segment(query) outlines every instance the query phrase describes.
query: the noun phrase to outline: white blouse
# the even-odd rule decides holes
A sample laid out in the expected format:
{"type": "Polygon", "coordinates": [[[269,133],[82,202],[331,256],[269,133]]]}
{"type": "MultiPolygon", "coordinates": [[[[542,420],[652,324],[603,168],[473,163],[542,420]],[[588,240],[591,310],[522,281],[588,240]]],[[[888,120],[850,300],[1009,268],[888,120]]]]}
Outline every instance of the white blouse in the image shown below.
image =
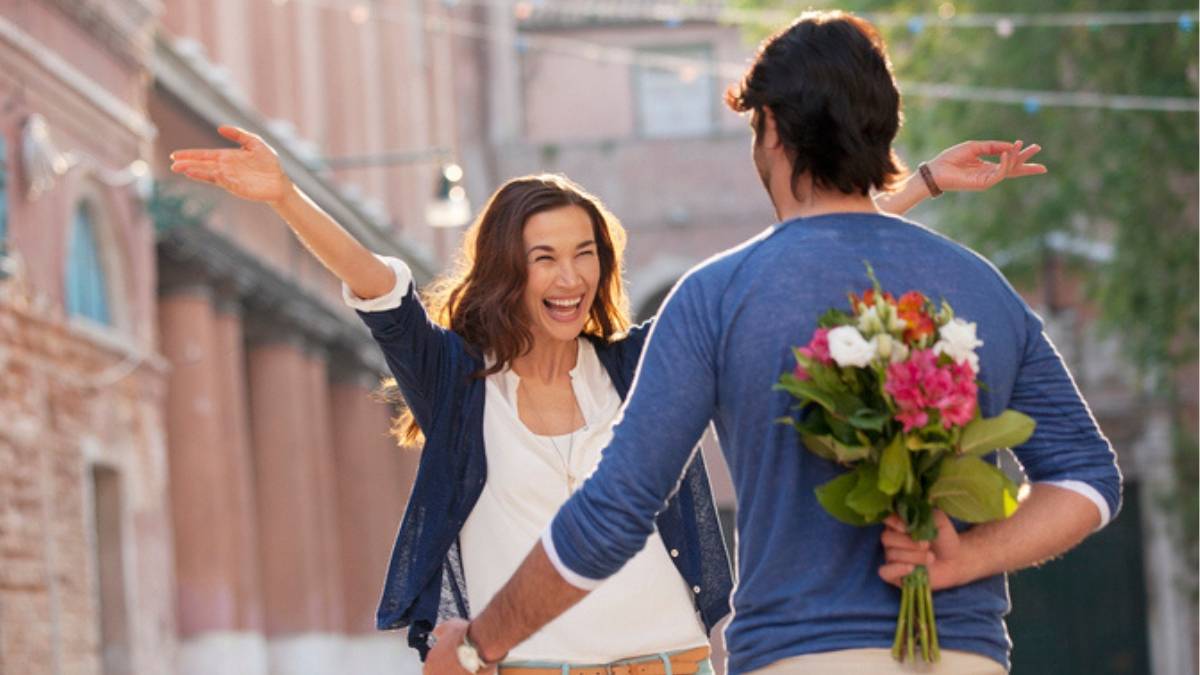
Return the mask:
{"type": "MultiPolygon", "coordinates": [[[[508,369],[487,378],[483,435],[489,475],[478,501],[459,535],[471,613],[478,615],[517,569],[569,495],[568,474],[584,479],[593,471],[612,435],[612,424],[622,403],[590,341],[580,338],[577,365],[570,373],[574,392],[586,422],[575,434],[552,438],[533,434],[517,415],[517,387],[521,378],[508,369]]],[[[643,549],[619,571],[577,604],[510,652],[507,661],[531,660],[586,664],[604,663],[634,656],[707,645],[707,637],[692,602],[691,594],[656,531],[643,549]]]]}

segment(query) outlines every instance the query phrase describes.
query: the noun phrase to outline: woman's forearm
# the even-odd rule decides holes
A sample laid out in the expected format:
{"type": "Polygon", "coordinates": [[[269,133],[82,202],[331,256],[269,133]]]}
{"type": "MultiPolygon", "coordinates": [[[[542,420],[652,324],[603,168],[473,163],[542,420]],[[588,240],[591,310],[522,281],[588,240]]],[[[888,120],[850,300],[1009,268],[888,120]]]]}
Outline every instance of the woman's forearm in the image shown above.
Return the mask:
{"type": "Polygon", "coordinates": [[[322,264],[347,285],[352,293],[361,298],[368,299],[384,295],[392,289],[396,282],[394,273],[388,265],[381,261],[298,188],[293,185],[281,200],[270,204],[276,213],[286,222],[306,247],[319,259],[322,264]]]}
{"type": "Polygon", "coordinates": [[[880,210],[896,215],[903,215],[931,195],[923,180],[914,180],[917,176],[917,172],[911,172],[900,184],[896,190],[875,196],[875,203],[880,210]]]}

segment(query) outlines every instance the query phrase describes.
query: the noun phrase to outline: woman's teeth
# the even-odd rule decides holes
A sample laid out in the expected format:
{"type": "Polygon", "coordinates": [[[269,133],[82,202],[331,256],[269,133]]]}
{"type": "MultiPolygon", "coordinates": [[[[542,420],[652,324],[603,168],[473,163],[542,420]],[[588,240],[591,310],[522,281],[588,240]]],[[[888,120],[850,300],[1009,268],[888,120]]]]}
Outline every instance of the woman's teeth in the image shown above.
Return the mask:
{"type": "Polygon", "coordinates": [[[571,321],[575,320],[580,310],[583,298],[579,297],[572,299],[545,299],[544,303],[547,308],[548,313],[555,319],[563,321],[571,321]]]}

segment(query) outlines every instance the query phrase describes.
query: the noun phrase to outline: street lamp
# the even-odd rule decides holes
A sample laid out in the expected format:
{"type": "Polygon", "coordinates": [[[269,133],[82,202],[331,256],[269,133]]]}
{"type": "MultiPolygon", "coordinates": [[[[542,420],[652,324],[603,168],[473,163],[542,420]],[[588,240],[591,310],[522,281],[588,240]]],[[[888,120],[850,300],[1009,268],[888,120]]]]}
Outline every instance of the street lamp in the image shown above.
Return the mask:
{"type": "Polygon", "coordinates": [[[459,227],[469,223],[471,216],[471,210],[465,189],[461,184],[463,170],[458,164],[450,163],[443,166],[438,179],[433,201],[426,206],[425,214],[427,223],[432,227],[441,228],[459,227]]]}

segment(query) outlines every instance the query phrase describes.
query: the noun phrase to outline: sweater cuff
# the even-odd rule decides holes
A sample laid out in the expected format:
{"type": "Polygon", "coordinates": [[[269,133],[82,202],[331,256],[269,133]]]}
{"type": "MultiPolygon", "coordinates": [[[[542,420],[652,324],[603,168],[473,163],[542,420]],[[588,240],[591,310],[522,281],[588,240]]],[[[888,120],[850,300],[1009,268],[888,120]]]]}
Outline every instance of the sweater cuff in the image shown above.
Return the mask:
{"type": "Polygon", "coordinates": [[[388,265],[394,272],[396,279],[394,287],[387,293],[375,298],[365,299],[355,296],[346,284],[342,282],[342,297],[346,305],[361,312],[381,312],[398,308],[407,292],[413,278],[411,270],[401,259],[376,254],[376,258],[388,265]]]}
{"type": "Polygon", "coordinates": [[[1075,492],[1087,498],[1095,504],[1102,520],[1096,530],[1097,531],[1105,527],[1111,519],[1111,512],[1107,502],[1095,488],[1085,482],[1077,480],[1060,480],[1058,481],[1042,481],[1041,484],[1051,485],[1075,492]]]}
{"type": "Polygon", "coordinates": [[[540,538],[544,549],[551,563],[562,578],[571,585],[585,591],[592,591],[603,583],[604,579],[593,579],[580,575],[568,568],[559,556],[553,541],[551,527],[547,527],[543,532],[540,538]]]}

